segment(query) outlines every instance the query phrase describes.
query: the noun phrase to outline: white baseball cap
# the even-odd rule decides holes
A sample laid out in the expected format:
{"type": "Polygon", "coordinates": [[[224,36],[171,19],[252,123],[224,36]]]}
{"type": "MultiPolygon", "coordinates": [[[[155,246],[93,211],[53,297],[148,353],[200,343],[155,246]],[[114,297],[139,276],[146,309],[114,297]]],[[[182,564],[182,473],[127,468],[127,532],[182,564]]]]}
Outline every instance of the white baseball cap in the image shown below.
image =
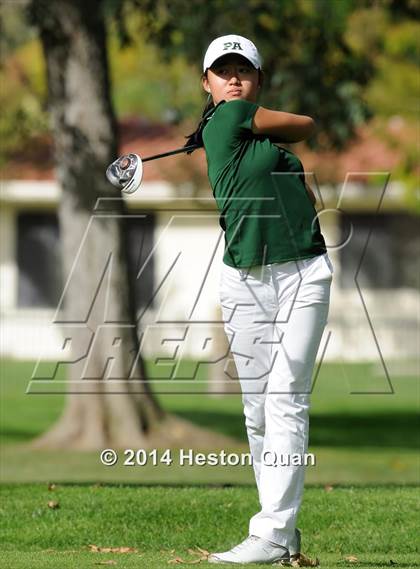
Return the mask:
{"type": "Polygon", "coordinates": [[[235,54],[240,55],[250,61],[256,69],[261,69],[262,64],[260,55],[256,47],[253,42],[246,38],[238,35],[225,35],[217,38],[210,43],[205,54],[203,64],[203,69],[204,73],[218,58],[228,54],[235,54]]]}

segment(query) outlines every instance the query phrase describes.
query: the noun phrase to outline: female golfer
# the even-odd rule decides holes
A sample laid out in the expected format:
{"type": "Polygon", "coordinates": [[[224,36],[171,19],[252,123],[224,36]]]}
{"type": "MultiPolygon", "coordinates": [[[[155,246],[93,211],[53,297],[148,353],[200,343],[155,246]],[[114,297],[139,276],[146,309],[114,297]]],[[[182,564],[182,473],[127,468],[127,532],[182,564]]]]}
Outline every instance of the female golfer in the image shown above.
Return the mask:
{"type": "Polygon", "coordinates": [[[186,144],[202,141],[207,156],[209,180],[220,212],[220,223],[225,233],[225,248],[221,274],[220,295],[224,324],[240,380],[246,426],[261,508],[250,520],[248,538],[227,552],[210,554],[209,561],[213,563],[264,563],[285,562],[300,552],[300,532],[295,527],[302,498],[308,441],[308,415],[312,372],[321,338],[327,319],[332,271],[313,204],[314,198],[305,182],[302,164],[292,152],[274,144],[303,141],[313,134],[314,122],[310,117],[266,109],[256,103],[263,80],[260,56],[254,44],[243,36],[229,35],[215,39],[208,48],[204,58],[202,85],[211,98],[199,127],[186,144]]]}

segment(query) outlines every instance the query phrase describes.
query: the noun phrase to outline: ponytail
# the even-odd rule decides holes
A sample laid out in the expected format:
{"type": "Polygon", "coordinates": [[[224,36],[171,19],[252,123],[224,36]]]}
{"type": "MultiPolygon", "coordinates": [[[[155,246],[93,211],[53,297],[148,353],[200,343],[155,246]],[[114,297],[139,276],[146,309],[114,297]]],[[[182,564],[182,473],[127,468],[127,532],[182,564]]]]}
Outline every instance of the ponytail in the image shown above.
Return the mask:
{"type": "MultiPolygon", "coordinates": [[[[204,147],[202,136],[202,132],[208,120],[212,115],[216,107],[212,99],[211,94],[209,94],[207,100],[206,104],[202,113],[201,120],[194,132],[186,136],[187,141],[184,146],[196,145],[197,148],[204,147]]],[[[195,150],[193,149],[189,151],[186,153],[190,154],[195,150]]]]}

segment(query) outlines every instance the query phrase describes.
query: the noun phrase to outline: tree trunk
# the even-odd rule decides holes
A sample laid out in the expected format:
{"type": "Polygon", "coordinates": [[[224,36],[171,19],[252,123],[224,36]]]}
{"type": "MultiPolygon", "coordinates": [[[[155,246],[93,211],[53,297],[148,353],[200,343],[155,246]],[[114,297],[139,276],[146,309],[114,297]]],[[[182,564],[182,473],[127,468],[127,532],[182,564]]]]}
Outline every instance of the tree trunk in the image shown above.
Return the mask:
{"type": "Polygon", "coordinates": [[[50,113],[55,144],[57,175],[63,191],[59,211],[63,266],[66,288],[54,323],[71,325],[71,354],[85,354],[66,368],[69,385],[65,411],[53,428],[34,442],[35,447],[92,449],[108,447],[146,448],[155,445],[182,444],[186,439],[191,443],[202,441],[203,431],[164,413],[158,404],[146,381],[142,359],[138,357],[139,349],[133,279],[129,278],[127,238],[124,221],[124,203],[119,192],[108,183],[105,177],[105,168],[117,155],[115,122],[110,98],[105,29],[101,2],[96,2],[96,10],[86,0],[32,0],[31,15],[40,32],[47,69],[50,113]]]}

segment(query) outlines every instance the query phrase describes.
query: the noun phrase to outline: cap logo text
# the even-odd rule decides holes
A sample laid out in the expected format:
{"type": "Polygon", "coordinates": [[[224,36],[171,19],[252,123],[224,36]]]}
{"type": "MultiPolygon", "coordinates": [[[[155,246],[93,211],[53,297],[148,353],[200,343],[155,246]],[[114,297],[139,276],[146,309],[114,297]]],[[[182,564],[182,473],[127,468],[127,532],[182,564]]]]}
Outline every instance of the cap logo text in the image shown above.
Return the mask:
{"type": "Polygon", "coordinates": [[[240,43],[238,42],[227,42],[222,45],[224,45],[223,50],[224,51],[231,49],[232,50],[239,50],[243,51],[243,50],[240,43]]]}

